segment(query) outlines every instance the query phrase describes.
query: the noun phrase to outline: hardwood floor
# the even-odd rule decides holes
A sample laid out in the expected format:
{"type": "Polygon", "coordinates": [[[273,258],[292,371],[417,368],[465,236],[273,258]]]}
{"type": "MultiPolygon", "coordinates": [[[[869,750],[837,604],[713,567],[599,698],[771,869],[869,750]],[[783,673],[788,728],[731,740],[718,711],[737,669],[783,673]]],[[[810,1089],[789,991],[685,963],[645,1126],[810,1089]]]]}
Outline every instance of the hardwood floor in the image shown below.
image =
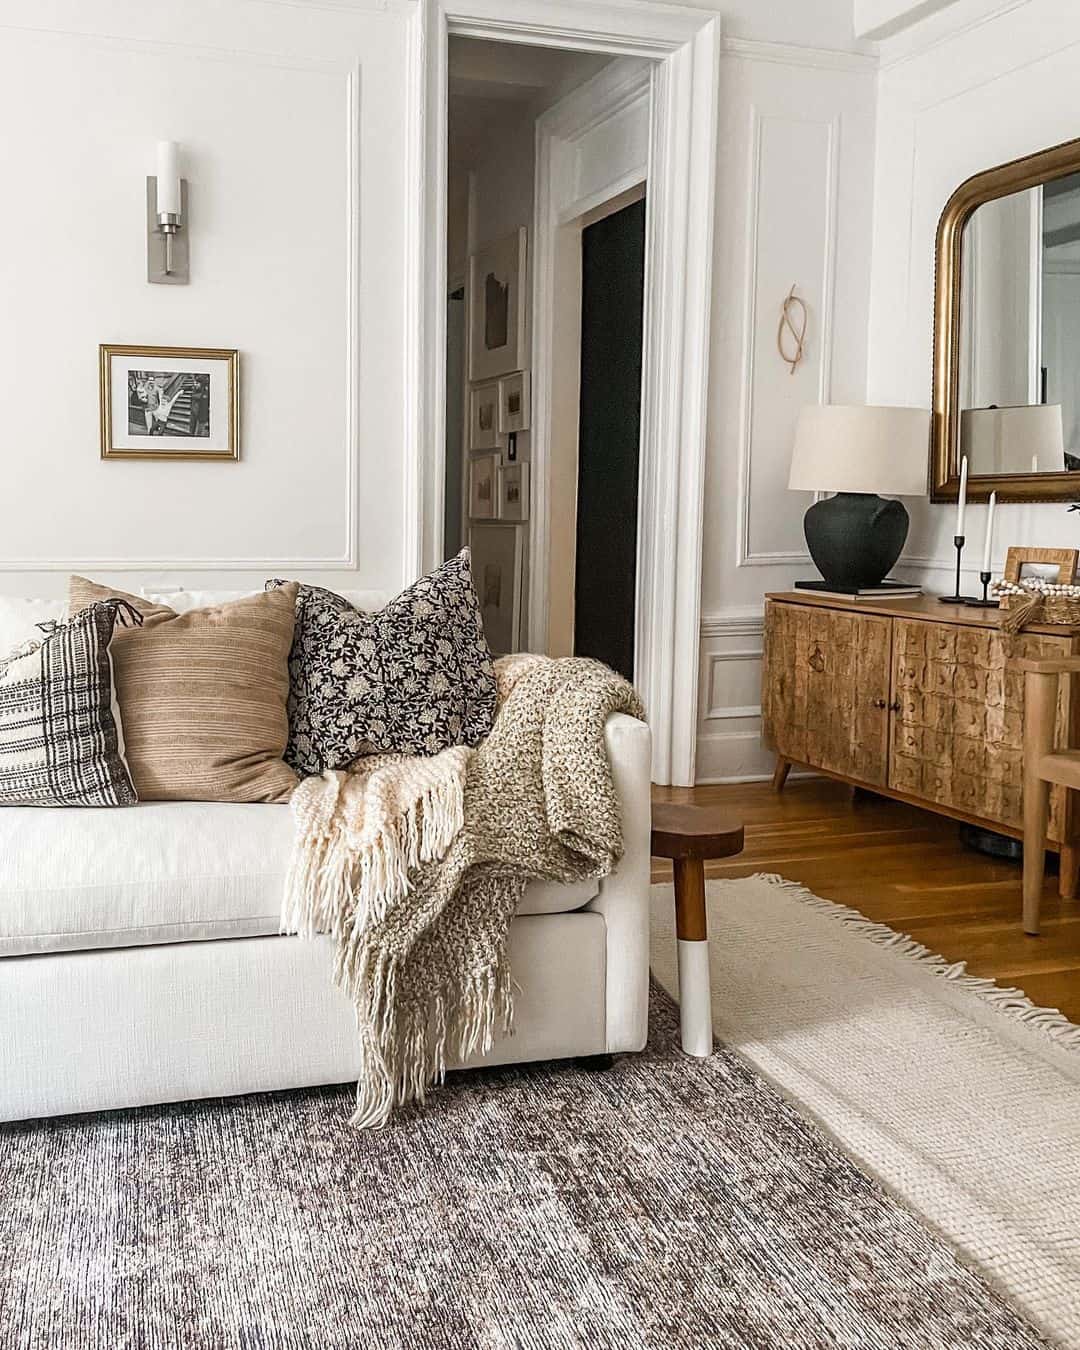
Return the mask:
{"type": "MultiPolygon", "coordinates": [[[[971,972],[1022,988],[1037,1004],[1057,1007],[1071,1019],[1080,1023],[1080,903],[1058,901],[1056,874],[1046,879],[1042,936],[1029,938],[1021,932],[1021,878],[1019,865],[992,860],[961,845],[954,821],[823,779],[793,779],[778,796],[768,783],[653,789],[656,800],[686,800],[722,804],[746,824],[746,850],[735,859],[707,864],[709,877],[739,877],[755,872],[774,872],[801,883],[820,896],[852,906],[869,917],[903,931],[950,959],[967,961],[971,972]]],[[[653,860],[654,880],[670,877],[670,864],[653,860]]]]}

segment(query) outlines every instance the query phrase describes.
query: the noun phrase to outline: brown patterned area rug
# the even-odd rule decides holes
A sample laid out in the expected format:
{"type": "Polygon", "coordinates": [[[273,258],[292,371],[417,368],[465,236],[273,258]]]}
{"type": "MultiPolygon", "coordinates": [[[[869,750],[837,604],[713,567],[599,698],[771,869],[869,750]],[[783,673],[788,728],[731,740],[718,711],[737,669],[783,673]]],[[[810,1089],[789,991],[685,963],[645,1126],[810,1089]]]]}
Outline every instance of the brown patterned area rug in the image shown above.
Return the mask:
{"type": "Polygon", "coordinates": [[[553,1064],[454,1075],[425,1111],[379,1134],[350,1131],[351,1087],[239,1098],[0,1127],[0,1347],[415,1347],[550,1350],[560,1347],[703,1347],[1017,1350],[1046,1343],[917,1219],[864,1175],[730,1050],[696,1061],[678,1052],[675,1008],[663,992],[654,992],[650,1048],[601,1072],[553,1064]]]}

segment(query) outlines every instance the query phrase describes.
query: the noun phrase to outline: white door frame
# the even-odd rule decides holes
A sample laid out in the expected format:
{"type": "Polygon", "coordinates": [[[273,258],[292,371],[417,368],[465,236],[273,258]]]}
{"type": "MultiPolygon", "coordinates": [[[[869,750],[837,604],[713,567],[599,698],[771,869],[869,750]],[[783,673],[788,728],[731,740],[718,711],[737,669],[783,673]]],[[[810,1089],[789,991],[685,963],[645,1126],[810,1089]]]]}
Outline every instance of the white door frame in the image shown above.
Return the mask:
{"type": "Polygon", "coordinates": [[[413,25],[409,91],[410,147],[407,181],[409,271],[406,296],[408,406],[404,474],[404,575],[409,581],[441,561],[444,454],[447,124],[447,46],[449,34],[654,58],[648,218],[636,659],[636,676],[653,732],[653,779],[660,783],[693,784],[696,742],[703,501],[721,20],[715,13],[649,0],[633,4],[586,0],[420,0],[413,25]]]}
{"type": "MultiPolygon", "coordinates": [[[[535,126],[535,203],[530,254],[532,277],[531,357],[533,388],[530,436],[531,486],[528,623],[530,651],[549,651],[551,582],[551,520],[555,493],[552,486],[552,441],[557,437],[562,441],[577,431],[577,367],[580,361],[580,342],[567,340],[574,328],[580,336],[580,313],[567,313],[565,231],[573,231],[579,267],[581,229],[619,199],[647,183],[654,63],[621,57],[541,114],[535,126]],[[589,142],[595,134],[603,138],[603,159],[598,159],[589,142]],[[566,406],[555,408],[556,387],[561,400],[566,406]],[[622,130],[612,124],[623,118],[622,130]]],[[[635,636],[639,631],[637,619],[642,597],[635,594],[635,636]]],[[[642,664],[642,652],[635,650],[635,669],[642,664]]],[[[639,471],[639,501],[645,474],[639,471]]],[[[580,303],[580,276],[574,288],[580,303]]]]}

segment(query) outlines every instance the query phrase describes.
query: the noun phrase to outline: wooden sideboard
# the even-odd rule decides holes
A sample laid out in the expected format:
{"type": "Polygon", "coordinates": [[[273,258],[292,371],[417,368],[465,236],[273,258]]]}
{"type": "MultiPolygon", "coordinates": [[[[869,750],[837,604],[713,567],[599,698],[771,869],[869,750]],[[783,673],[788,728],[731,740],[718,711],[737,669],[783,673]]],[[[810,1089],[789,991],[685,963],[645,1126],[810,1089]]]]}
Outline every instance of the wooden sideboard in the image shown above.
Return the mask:
{"type": "MultiPolygon", "coordinates": [[[[780,789],[791,764],[803,765],[852,784],[1016,837],[1022,836],[1023,677],[1010,666],[997,610],[943,604],[930,596],[907,601],[855,602],[794,592],[766,596],[762,701],[764,742],[778,753],[776,785],[780,789]]],[[[1080,862],[1080,849],[1070,846],[1080,830],[1075,803],[1063,788],[1054,788],[1051,799],[1050,845],[1063,850],[1062,869],[1074,874],[1080,862]]],[[[1071,655],[1080,653],[1080,626],[1036,626],[1022,634],[1013,656],[1071,655]]],[[[1058,743],[1070,732],[1075,746],[1080,699],[1072,696],[1071,681],[1062,681],[1058,712],[1058,743]]]]}

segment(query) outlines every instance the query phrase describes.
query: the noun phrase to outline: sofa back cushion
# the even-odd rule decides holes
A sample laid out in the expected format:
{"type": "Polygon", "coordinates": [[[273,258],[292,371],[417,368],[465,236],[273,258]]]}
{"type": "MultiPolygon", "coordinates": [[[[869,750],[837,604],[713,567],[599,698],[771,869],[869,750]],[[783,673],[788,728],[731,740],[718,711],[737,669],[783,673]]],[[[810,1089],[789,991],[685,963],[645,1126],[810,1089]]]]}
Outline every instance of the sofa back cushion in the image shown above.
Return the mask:
{"type": "MultiPolygon", "coordinates": [[[[475,745],[490,732],[496,708],[496,684],[466,549],[373,613],[359,611],[341,596],[317,586],[299,586],[296,628],[290,659],[290,734],[286,761],[305,775],[346,767],[361,754],[384,751],[430,756],[452,745],[475,745]]],[[[270,592],[288,583],[273,579],[266,584],[270,592]]]]}
{"type": "Polygon", "coordinates": [[[247,802],[286,801],[297,781],[294,773],[281,759],[287,740],[288,657],[294,627],[296,585],[181,615],[168,608],[73,575],[70,581],[69,606],[74,615],[95,602],[116,596],[130,603],[143,617],[142,627],[118,630],[112,649],[129,765],[141,799],[247,802]]]}
{"type": "MultiPolygon", "coordinates": [[[[139,589],[139,595],[155,604],[166,606],[178,613],[185,613],[196,608],[214,607],[257,593],[247,589],[236,590],[206,589],[193,590],[181,587],[144,586],[139,589]]],[[[381,608],[389,597],[385,592],[373,591],[340,590],[339,594],[355,607],[364,610],[373,610],[381,608]]]]}
{"type": "Polygon", "coordinates": [[[51,631],[0,655],[0,806],[121,806],[134,804],[137,799],[125,757],[120,720],[117,712],[109,650],[117,617],[117,605],[97,603],[68,622],[56,623],[51,631]]]}

